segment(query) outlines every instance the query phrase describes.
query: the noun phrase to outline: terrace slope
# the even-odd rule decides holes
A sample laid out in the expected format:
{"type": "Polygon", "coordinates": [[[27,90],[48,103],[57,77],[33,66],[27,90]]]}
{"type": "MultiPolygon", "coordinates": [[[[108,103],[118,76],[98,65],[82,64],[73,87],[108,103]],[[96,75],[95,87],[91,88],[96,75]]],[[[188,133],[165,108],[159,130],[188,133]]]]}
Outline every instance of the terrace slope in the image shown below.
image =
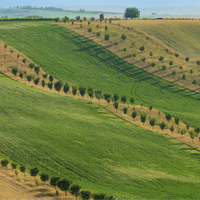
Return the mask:
{"type": "Polygon", "coordinates": [[[1,88],[0,93],[1,97],[0,101],[1,109],[0,115],[1,119],[0,130],[0,149],[1,153],[7,156],[12,160],[20,164],[27,164],[28,168],[38,166],[42,172],[70,178],[80,185],[85,189],[104,192],[108,194],[123,198],[155,198],[153,199],[180,198],[196,199],[200,198],[199,193],[200,182],[199,175],[199,152],[175,140],[173,141],[157,133],[137,127],[123,120],[112,114],[99,105],[81,99],[77,99],[32,88],[11,80],[0,74],[0,82],[1,88]]]}

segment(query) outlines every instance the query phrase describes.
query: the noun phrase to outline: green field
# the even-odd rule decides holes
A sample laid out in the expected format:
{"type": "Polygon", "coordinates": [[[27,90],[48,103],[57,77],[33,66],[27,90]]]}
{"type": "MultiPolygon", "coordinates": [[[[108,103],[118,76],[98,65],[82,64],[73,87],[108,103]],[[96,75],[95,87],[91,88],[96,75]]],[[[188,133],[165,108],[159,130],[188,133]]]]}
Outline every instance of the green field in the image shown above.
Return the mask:
{"type": "Polygon", "coordinates": [[[20,163],[28,164],[29,167],[39,167],[42,173],[43,171],[53,174],[71,178],[85,189],[89,189],[94,191],[102,191],[110,195],[114,195],[119,198],[168,199],[168,198],[179,199],[200,199],[199,189],[200,185],[199,170],[199,152],[174,140],[170,140],[163,136],[151,131],[144,130],[118,118],[105,109],[96,104],[80,99],[76,99],[35,89],[11,80],[0,74],[0,83],[1,87],[0,94],[0,115],[1,119],[0,138],[1,153],[7,156],[14,161],[20,163]]]}
{"type": "MultiPolygon", "coordinates": [[[[151,35],[160,40],[165,44],[179,52],[185,56],[189,56],[191,58],[195,59],[199,59],[200,49],[199,42],[200,44],[200,20],[131,20],[127,21],[120,21],[121,25],[124,25],[136,28],[145,32],[151,35]]],[[[118,23],[120,22],[115,22],[118,23]]]]}
{"type": "Polygon", "coordinates": [[[156,77],[125,62],[121,59],[95,43],[65,28],[49,24],[31,26],[31,22],[23,25],[15,25],[15,30],[14,32],[11,25],[0,26],[1,34],[0,39],[17,49],[23,53],[39,65],[50,74],[52,74],[57,78],[69,83],[72,85],[78,85],[91,86],[95,89],[101,89],[105,92],[115,93],[116,92],[121,95],[125,94],[129,97],[133,96],[137,99],[136,104],[144,103],[144,106],[154,105],[155,108],[164,112],[170,112],[173,116],[180,117],[181,120],[186,123],[190,123],[191,126],[195,127],[199,126],[200,118],[200,94],[192,91],[172,84],[156,77]]]}
{"type": "Polygon", "coordinates": [[[0,9],[0,17],[3,16],[3,17],[8,16],[9,18],[22,17],[30,16],[36,15],[41,16],[45,18],[53,18],[58,17],[63,18],[64,16],[68,16],[70,18],[75,18],[76,16],[87,17],[99,16],[95,13],[81,13],[77,12],[63,11],[57,11],[33,9],[0,9]]]}

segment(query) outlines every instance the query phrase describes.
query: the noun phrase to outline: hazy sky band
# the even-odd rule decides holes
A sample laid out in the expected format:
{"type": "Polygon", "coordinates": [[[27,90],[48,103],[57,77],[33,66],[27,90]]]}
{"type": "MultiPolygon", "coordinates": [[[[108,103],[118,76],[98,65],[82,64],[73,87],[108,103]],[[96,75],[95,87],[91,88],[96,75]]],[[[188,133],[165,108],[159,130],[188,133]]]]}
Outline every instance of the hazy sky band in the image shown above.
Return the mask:
{"type": "Polygon", "coordinates": [[[185,0],[163,0],[165,1],[159,0],[124,0],[126,1],[118,0],[103,0],[99,1],[89,0],[72,0],[74,1],[68,0],[20,0],[9,0],[3,1],[4,0],[0,1],[0,6],[6,7],[13,6],[22,6],[26,5],[39,6],[48,6],[63,5],[67,6],[67,5],[71,6],[76,5],[120,5],[130,7],[134,7],[143,8],[147,7],[164,6],[170,6],[189,5],[200,5],[200,0],[189,0],[191,1],[185,0]]]}

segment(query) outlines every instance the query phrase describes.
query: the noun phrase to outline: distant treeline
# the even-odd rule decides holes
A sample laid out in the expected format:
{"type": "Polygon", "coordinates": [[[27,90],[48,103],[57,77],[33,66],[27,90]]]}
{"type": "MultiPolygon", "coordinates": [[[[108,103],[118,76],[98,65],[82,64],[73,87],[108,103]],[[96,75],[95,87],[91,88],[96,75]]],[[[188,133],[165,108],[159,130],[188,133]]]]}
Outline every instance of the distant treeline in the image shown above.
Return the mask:
{"type": "Polygon", "coordinates": [[[36,17],[32,17],[28,16],[30,17],[18,18],[0,18],[0,21],[55,21],[55,18],[50,18],[36,17]]]}

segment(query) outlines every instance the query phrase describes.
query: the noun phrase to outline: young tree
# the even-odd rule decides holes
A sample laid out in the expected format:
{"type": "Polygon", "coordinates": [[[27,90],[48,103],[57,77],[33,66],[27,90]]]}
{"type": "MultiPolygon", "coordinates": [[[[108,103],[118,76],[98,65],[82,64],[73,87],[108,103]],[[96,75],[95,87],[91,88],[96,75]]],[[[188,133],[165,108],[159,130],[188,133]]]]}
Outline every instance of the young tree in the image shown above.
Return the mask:
{"type": "Polygon", "coordinates": [[[95,96],[99,101],[100,103],[100,99],[102,98],[102,91],[101,90],[97,90],[96,92],[95,90],[95,96]]]}
{"type": "Polygon", "coordinates": [[[26,74],[26,77],[29,82],[29,84],[32,79],[32,75],[28,74],[27,76],[26,74]]]}
{"type": "Polygon", "coordinates": [[[80,16],[76,16],[76,20],[79,21],[80,20],[80,16]]]}
{"type": "Polygon", "coordinates": [[[26,172],[25,174],[26,170],[26,166],[25,165],[21,165],[19,168],[22,173],[24,173],[24,178],[26,176],[26,172]]]}
{"type": "Polygon", "coordinates": [[[35,71],[37,75],[38,75],[40,71],[40,67],[39,66],[35,66],[35,71]]]}
{"type": "Polygon", "coordinates": [[[152,126],[153,130],[156,123],[156,119],[154,118],[153,117],[150,121],[150,125],[152,126]]]}
{"type": "Polygon", "coordinates": [[[20,72],[19,76],[21,79],[21,81],[24,76],[24,73],[22,72],[20,72]]]}
{"type": "Polygon", "coordinates": [[[114,102],[113,104],[116,110],[117,113],[118,106],[118,102],[114,102]]]}
{"type": "Polygon", "coordinates": [[[125,107],[123,109],[124,114],[126,115],[128,111],[128,109],[129,108],[125,107]]]}
{"type": "Polygon", "coordinates": [[[6,52],[7,44],[4,45],[5,50],[6,52]]]}
{"type": "Polygon", "coordinates": [[[127,35],[126,34],[122,34],[121,37],[122,40],[125,41],[127,37],[127,35]]]}
{"type": "Polygon", "coordinates": [[[189,134],[191,138],[193,141],[194,143],[194,137],[195,139],[196,135],[194,131],[190,131],[189,134]]]}
{"type": "Polygon", "coordinates": [[[46,79],[48,75],[49,74],[44,74],[42,75],[44,79],[46,79]]]}
{"type": "Polygon", "coordinates": [[[140,118],[142,123],[143,123],[144,126],[144,122],[145,123],[147,118],[147,114],[146,113],[142,113],[140,118]]]}
{"type": "Polygon", "coordinates": [[[108,26],[106,24],[105,26],[105,30],[107,33],[108,29],[108,26]]]}
{"type": "Polygon", "coordinates": [[[79,196],[80,196],[80,192],[81,186],[75,184],[71,186],[73,187],[70,188],[70,192],[74,197],[75,195],[76,199],[77,200],[78,195],[79,196]]]}
{"type": "Polygon", "coordinates": [[[197,65],[200,65],[200,60],[198,60],[196,61],[197,65]]]}
{"type": "Polygon", "coordinates": [[[175,57],[179,57],[179,54],[177,53],[175,53],[175,57]]]}
{"type": "Polygon", "coordinates": [[[135,122],[135,118],[137,117],[137,111],[135,110],[132,114],[132,116],[135,122]]]}
{"type": "Polygon", "coordinates": [[[96,200],[102,200],[106,199],[106,194],[101,193],[99,194],[93,194],[93,199],[96,200]]]}
{"type": "Polygon", "coordinates": [[[192,77],[193,72],[194,72],[192,68],[190,71],[191,77],[192,77]]]}
{"type": "Polygon", "coordinates": [[[55,17],[55,21],[56,23],[61,19],[57,17],[56,19],[55,17]]]}
{"type": "Polygon", "coordinates": [[[172,132],[172,136],[174,131],[174,126],[173,125],[170,127],[170,131],[172,132]]]}
{"type": "Polygon", "coordinates": [[[174,64],[172,59],[170,62],[169,60],[169,65],[173,66],[172,65],[174,64]]]}
{"type": "Polygon", "coordinates": [[[182,137],[186,132],[186,129],[182,129],[181,132],[182,137]]]}
{"type": "Polygon", "coordinates": [[[135,51],[133,54],[133,57],[137,57],[137,53],[135,51]]]}
{"type": "Polygon", "coordinates": [[[135,101],[135,100],[132,96],[130,99],[131,104],[133,105],[135,101]]]}
{"type": "Polygon", "coordinates": [[[75,96],[77,92],[77,86],[72,86],[72,94],[75,96]]]}
{"type": "Polygon", "coordinates": [[[114,45],[117,47],[119,43],[117,41],[113,43],[115,44],[114,45]]]}
{"type": "Polygon", "coordinates": [[[70,85],[67,83],[66,83],[63,88],[63,91],[67,94],[70,88],[70,85]]]}
{"type": "Polygon", "coordinates": [[[190,125],[188,124],[186,124],[186,128],[189,132],[190,125]]]}
{"type": "Polygon", "coordinates": [[[151,106],[149,106],[150,113],[151,115],[151,111],[153,108],[152,104],[151,106]]]}
{"type": "Polygon", "coordinates": [[[34,82],[37,86],[40,81],[40,78],[39,77],[35,79],[34,82]]]}
{"type": "Polygon", "coordinates": [[[121,96],[121,101],[124,103],[122,104],[126,103],[127,99],[128,98],[124,95],[121,96]]]}
{"type": "Polygon", "coordinates": [[[17,57],[18,58],[21,56],[18,54],[17,57]]]}
{"type": "Polygon", "coordinates": [[[50,75],[49,78],[50,82],[53,82],[54,78],[53,75],[50,75]]]}
{"type": "Polygon", "coordinates": [[[15,51],[12,49],[10,49],[10,52],[13,53],[15,51]]]}
{"type": "Polygon", "coordinates": [[[91,191],[86,190],[82,190],[80,193],[81,198],[84,200],[89,200],[92,196],[92,195],[91,191]]]}
{"type": "Polygon", "coordinates": [[[74,19],[71,19],[72,27],[74,24],[74,19]]]}
{"type": "Polygon", "coordinates": [[[88,96],[89,94],[90,99],[93,98],[93,94],[94,94],[93,90],[90,86],[87,90],[88,96]]]}
{"type": "Polygon", "coordinates": [[[88,25],[92,24],[91,23],[91,21],[88,21],[88,25]]]}
{"type": "Polygon", "coordinates": [[[71,180],[69,180],[65,178],[63,179],[58,181],[57,186],[63,191],[65,191],[65,194],[66,196],[67,192],[70,188],[71,184],[73,184],[73,181],[71,180]]]}
{"type": "Polygon", "coordinates": [[[42,87],[44,88],[46,84],[44,78],[41,83],[42,83],[42,87]]]}
{"type": "Polygon", "coordinates": [[[119,95],[115,93],[113,96],[114,101],[117,102],[119,99],[119,95]]]}
{"type": "Polygon", "coordinates": [[[161,125],[159,125],[162,130],[163,131],[167,125],[166,125],[164,121],[161,121],[163,122],[159,124],[161,125]]]}
{"type": "Polygon", "coordinates": [[[30,69],[31,67],[31,71],[35,66],[35,63],[30,63],[29,66],[30,69]]]}
{"type": "Polygon", "coordinates": [[[167,66],[166,65],[162,65],[162,69],[163,71],[167,70],[167,66]]]}
{"type": "Polygon", "coordinates": [[[109,93],[104,93],[103,95],[105,100],[109,98],[110,100],[112,97],[113,96],[109,93]]]}
{"type": "Polygon", "coordinates": [[[92,32],[92,28],[88,28],[88,31],[89,33],[92,32]]]}
{"type": "Polygon", "coordinates": [[[48,85],[49,89],[53,89],[53,83],[51,82],[52,83],[48,83],[48,85]]]}
{"type": "Polygon", "coordinates": [[[85,17],[83,17],[83,20],[86,21],[88,19],[85,17]]]}
{"type": "Polygon", "coordinates": [[[148,54],[151,56],[152,59],[153,55],[154,55],[152,51],[148,54]]]}
{"type": "Polygon", "coordinates": [[[172,73],[172,75],[176,75],[177,74],[176,70],[173,70],[172,73]]]}
{"type": "Polygon", "coordinates": [[[175,120],[176,126],[177,124],[177,130],[178,128],[178,127],[180,119],[176,117],[175,120]]]}
{"type": "Polygon", "coordinates": [[[36,181],[36,177],[39,172],[39,169],[37,168],[33,168],[31,169],[30,170],[30,175],[34,177],[35,177],[35,181],[36,181]]]}
{"type": "Polygon", "coordinates": [[[164,56],[160,56],[159,59],[159,61],[163,61],[164,60],[164,56]]]}
{"type": "Polygon", "coordinates": [[[144,57],[141,59],[144,63],[146,61],[146,57],[144,57]]]}
{"type": "Polygon", "coordinates": [[[22,61],[25,65],[26,62],[26,58],[22,59],[22,61]]]}
{"type": "Polygon", "coordinates": [[[183,80],[186,80],[187,79],[186,74],[183,74],[182,77],[183,80]]]}
{"type": "Polygon", "coordinates": [[[99,37],[102,35],[100,34],[102,33],[98,32],[95,34],[99,37]]]}
{"type": "Polygon", "coordinates": [[[12,73],[16,76],[18,72],[18,67],[14,67],[13,69],[12,67],[12,73]]]}
{"type": "Polygon", "coordinates": [[[172,117],[171,114],[167,113],[166,112],[165,116],[169,124],[169,120],[170,121],[172,117]]]}
{"type": "Polygon", "coordinates": [[[105,39],[107,42],[110,38],[110,35],[109,34],[105,34],[104,40],[105,39]]]}
{"type": "Polygon", "coordinates": [[[155,61],[154,63],[153,61],[151,64],[152,67],[155,67],[156,65],[155,61]]]}
{"type": "Polygon", "coordinates": [[[62,89],[63,83],[62,81],[58,81],[54,83],[54,86],[57,91],[60,91],[62,89]]]}
{"type": "Polygon", "coordinates": [[[125,53],[127,50],[127,48],[125,46],[123,50],[125,53]]]}
{"type": "Polygon", "coordinates": [[[45,182],[45,186],[46,185],[46,181],[49,181],[49,175],[46,173],[42,173],[40,177],[41,181],[45,182]]]}
{"type": "Polygon", "coordinates": [[[108,104],[108,107],[111,100],[110,98],[106,98],[106,100],[108,104]]]}
{"type": "Polygon", "coordinates": [[[188,57],[187,57],[185,59],[188,63],[190,58],[188,57]]]}
{"type": "Polygon", "coordinates": [[[180,65],[179,70],[180,68],[182,73],[183,68],[183,67],[184,66],[180,65]]]}
{"type": "Polygon", "coordinates": [[[126,19],[129,18],[133,19],[134,18],[139,18],[140,16],[140,11],[135,7],[128,7],[130,8],[126,8],[126,10],[124,16],[126,19]]]}
{"type": "Polygon", "coordinates": [[[86,88],[84,86],[80,86],[79,89],[79,91],[82,97],[84,97],[84,96],[86,92],[86,88]]]}
{"type": "Polygon", "coordinates": [[[144,47],[143,45],[139,48],[142,53],[145,49],[145,45],[144,47]]]}
{"type": "Polygon", "coordinates": [[[6,171],[9,163],[10,162],[6,159],[2,160],[1,161],[1,165],[4,167],[6,167],[6,171]]]}
{"type": "Polygon", "coordinates": [[[60,179],[60,177],[52,176],[54,177],[51,177],[50,181],[50,185],[54,186],[56,191],[57,184],[60,179]]]}

